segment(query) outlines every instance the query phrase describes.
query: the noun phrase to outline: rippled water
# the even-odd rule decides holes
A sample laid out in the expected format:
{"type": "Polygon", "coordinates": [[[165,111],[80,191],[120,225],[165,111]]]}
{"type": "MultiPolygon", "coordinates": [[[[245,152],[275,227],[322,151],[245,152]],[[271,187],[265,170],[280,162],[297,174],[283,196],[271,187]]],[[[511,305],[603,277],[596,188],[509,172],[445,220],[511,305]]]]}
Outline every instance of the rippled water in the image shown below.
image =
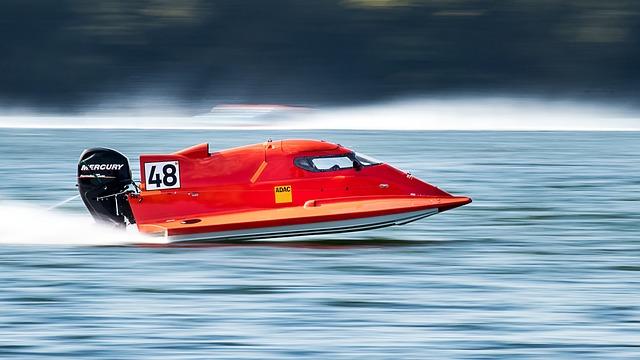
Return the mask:
{"type": "Polygon", "coordinates": [[[640,359],[640,133],[542,132],[439,132],[185,131],[1,129],[0,136],[0,358],[183,359],[232,358],[404,359],[447,358],[480,359],[579,358],[640,359]],[[118,148],[128,155],[137,169],[137,154],[172,151],[206,140],[215,149],[285,137],[325,138],[385,160],[453,193],[471,196],[475,203],[410,225],[360,233],[327,236],[282,243],[229,244],[173,248],[158,246],[81,246],[86,245],[125,245],[136,236],[94,227],[77,200],[53,212],[42,210],[74,194],[76,160],[83,148],[97,145],[118,148]]]}

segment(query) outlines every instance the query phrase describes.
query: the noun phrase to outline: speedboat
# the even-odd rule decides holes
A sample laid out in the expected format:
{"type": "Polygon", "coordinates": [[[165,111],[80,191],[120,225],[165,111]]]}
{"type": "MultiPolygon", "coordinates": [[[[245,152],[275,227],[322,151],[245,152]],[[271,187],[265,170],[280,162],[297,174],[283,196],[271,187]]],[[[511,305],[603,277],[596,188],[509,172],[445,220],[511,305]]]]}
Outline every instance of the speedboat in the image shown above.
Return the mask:
{"type": "Polygon", "coordinates": [[[390,165],[337,144],[325,141],[292,139],[272,141],[212,152],[206,142],[171,154],[140,155],[141,182],[133,181],[129,161],[123,154],[108,148],[91,148],[82,152],[77,169],[78,189],[85,205],[96,221],[123,227],[135,224],[140,232],[147,235],[165,237],[168,242],[266,239],[293,236],[336,233],[375,229],[395,225],[403,225],[471,202],[470,197],[454,196],[390,165]]]}

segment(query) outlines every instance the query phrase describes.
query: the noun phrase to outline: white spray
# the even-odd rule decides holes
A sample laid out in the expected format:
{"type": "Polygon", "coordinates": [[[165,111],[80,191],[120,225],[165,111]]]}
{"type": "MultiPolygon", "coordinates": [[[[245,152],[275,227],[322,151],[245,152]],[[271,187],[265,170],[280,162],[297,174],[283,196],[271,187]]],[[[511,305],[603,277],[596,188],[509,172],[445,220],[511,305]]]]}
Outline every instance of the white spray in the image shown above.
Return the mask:
{"type": "Polygon", "coordinates": [[[97,224],[93,220],[89,215],[71,214],[27,205],[13,202],[0,202],[0,244],[33,245],[70,245],[107,246],[145,244],[164,244],[167,240],[160,238],[151,238],[141,235],[135,231],[124,231],[97,224]]]}
{"type": "Polygon", "coordinates": [[[546,130],[581,131],[640,130],[640,111],[636,108],[611,104],[562,100],[504,97],[459,97],[445,98],[407,99],[368,105],[322,108],[300,114],[273,114],[267,118],[257,118],[248,125],[238,121],[229,121],[220,116],[202,117],[184,116],[178,111],[170,111],[154,114],[154,109],[128,109],[125,113],[111,113],[107,111],[89,112],[80,116],[55,116],[16,111],[0,115],[0,128],[113,128],[136,129],[328,129],[393,130],[516,130],[533,131],[546,130]]]}

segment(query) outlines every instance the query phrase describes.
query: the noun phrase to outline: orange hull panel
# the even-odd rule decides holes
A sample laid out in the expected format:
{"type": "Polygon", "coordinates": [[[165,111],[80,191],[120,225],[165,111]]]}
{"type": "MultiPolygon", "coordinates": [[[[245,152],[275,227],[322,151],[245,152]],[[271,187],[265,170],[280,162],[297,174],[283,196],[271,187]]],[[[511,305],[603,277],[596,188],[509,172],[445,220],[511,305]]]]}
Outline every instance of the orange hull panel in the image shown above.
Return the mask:
{"type": "Polygon", "coordinates": [[[438,209],[442,211],[470,203],[470,199],[466,197],[419,197],[407,196],[405,197],[396,197],[365,199],[337,199],[315,200],[308,201],[304,206],[257,210],[179,219],[170,219],[169,221],[143,224],[139,224],[139,230],[143,233],[154,235],[171,236],[218,232],[256,228],[266,228],[346,220],[413,212],[429,209],[438,209]]]}

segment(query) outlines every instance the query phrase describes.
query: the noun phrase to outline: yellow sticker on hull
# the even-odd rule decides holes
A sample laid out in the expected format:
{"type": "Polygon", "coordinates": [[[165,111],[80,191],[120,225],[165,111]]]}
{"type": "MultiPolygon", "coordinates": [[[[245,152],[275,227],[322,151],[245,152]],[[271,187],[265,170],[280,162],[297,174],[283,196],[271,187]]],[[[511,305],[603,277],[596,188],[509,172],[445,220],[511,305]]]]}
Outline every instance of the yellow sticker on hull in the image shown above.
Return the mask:
{"type": "Polygon", "coordinates": [[[280,185],[282,186],[278,186],[274,187],[275,201],[275,203],[291,203],[292,201],[292,186],[290,185],[280,185]]]}

